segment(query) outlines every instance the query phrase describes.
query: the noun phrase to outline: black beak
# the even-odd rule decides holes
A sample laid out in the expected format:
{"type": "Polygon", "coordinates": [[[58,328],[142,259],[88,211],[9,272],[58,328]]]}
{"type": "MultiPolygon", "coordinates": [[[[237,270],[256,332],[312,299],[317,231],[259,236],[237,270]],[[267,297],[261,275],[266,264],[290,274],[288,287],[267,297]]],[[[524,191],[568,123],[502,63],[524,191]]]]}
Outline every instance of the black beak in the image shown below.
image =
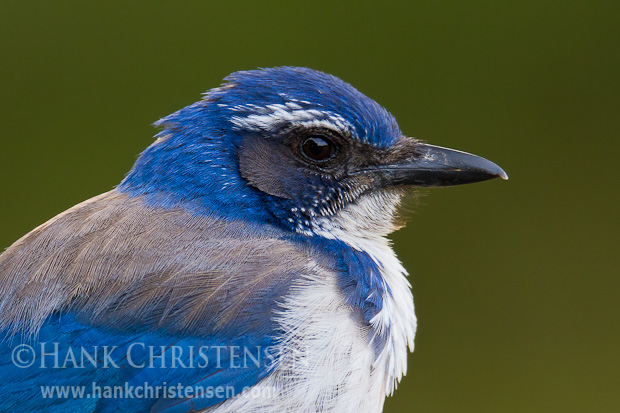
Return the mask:
{"type": "Polygon", "coordinates": [[[436,187],[457,185],[478,182],[500,177],[505,180],[509,178],[502,168],[489,160],[464,152],[426,144],[416,144],[415,155],[406,161],[398,164],[379,166],[381,186],[394,186],[405,185],[421,187],[436,187]]]}

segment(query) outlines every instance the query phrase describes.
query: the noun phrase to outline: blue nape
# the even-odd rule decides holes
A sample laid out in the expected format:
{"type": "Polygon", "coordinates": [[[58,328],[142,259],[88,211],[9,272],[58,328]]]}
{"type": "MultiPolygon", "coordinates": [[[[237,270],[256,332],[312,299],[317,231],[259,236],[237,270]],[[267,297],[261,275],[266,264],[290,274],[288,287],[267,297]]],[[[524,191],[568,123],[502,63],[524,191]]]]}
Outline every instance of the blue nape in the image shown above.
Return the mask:
{"type": "Polygon", "coordinates": [[[391,251],[360,250],[388,232],[399,194],[392,191],[394,168],[413,162],[417,141],[403,137],[393,117],[385,109],[337,77],[309,69],[284,67],[233,73],[221,87],[208,91],[203,99],[156,122],[161,131],[116,189],[77,206],[37,228],[13,246],[0,258],[0,284],[7,293],[0,303],[5,310],[0,322],[0,411],[190,412],[215,406],[252,387],[280,367],[258,390],[268,386],[274,395],[259,394],[256,400],[237,399],[250,410],[269,409],[281,403],[289,410],[338,410],[376,389],[373,411],[379,411],[392,383],[404,374],[406,348],[394,349],[399,342],[412,342],[416,318],[406,314],[403,322],[391,318],[411,309],[400,295],[393,297],[391,288],[405,288],[403,279],[388,285],[404,271],[391,260],[380,262],[391,251]],[[308,347],[314,354],[307,359],[295,353],[308,347]],[[338,408],[325,408],[338,398],[338,408]]]}
{"type": "MultiPolygon", "coordinates": [[[[331,75],[305,68],[282,67],[233,73],[221,87],[208,91],[203,99],[160,120],[155,125],[162,128],[157,141],[143,152],[118,189],[133,196],[143,196],[150,205],[168,208],[181,207],[191,209],[200,214],[209,214],[232,220],[241,219],[263,223],[281,224],[281,216],[275,218],[269,208],[279,201],[252,187],[242,178],[239,170],[238,149],[246,136],[260,132],[240,128],[233,122],[236,117],[249,117],[268,113],[278,107],[292,102],[305,111],[337,114],[352,127],[352,138],[381,149],[389,148],[402,136],[395,119],[381,106],[345,82],[331,75]]],[[[263,134],[267,140],[279,133],[273,130],[263,134]]]]}

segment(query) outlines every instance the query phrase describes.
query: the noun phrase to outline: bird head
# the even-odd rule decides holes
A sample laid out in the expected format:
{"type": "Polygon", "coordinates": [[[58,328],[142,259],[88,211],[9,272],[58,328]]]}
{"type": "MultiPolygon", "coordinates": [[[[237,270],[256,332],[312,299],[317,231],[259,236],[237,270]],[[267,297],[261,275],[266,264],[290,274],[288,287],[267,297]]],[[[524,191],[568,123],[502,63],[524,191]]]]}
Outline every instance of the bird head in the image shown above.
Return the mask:
{"type": "Polygon", "coordinates": [[[158,205],[189,208],[198,213],[216,214],[226,218],[269,222],[294,231],[311,234],[346,227],[350,231],[369,232],[384,235],[392,230],[391,222],[404,188],[455,185],[508,176],[499,166],[485,159],[467,153],[430,145],[402,134],[394,117],[381,106],[338,78],[315,70],[292,66],[232,73],[221,87],[208,91],[202,100],[160,120],[156,125],[162,128],[157,141],[142,154],[119,188],[132,194],[144,196],[147,201],[158,205]]]}

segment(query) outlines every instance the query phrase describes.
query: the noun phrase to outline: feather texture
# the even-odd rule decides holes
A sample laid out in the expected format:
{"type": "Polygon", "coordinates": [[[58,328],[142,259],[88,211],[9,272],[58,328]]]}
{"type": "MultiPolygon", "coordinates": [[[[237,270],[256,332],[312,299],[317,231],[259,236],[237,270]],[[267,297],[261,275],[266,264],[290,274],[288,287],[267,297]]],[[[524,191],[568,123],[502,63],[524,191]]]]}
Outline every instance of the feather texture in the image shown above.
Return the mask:
{"type": "MultiPolygon", "coordinates": [[[[272,317],[279,301],[288,291],[296,276],[308,272],[307,253],[285,240],[277,229],[257,232],[239,222],[227,222],[178,210],[167,210],[145,206],[140,200],[112,191],[78,205],[39,227],[15,243],[0,258],[0,328],[11,337],[4,340],[4,361],[8,368],[8,354],[16,342],[61,342],[65,347],[86,345],[90,349],[97,345],[143,343],[170,346],[186,340],[185,346],[268,346],[278,330],[272,317]]],[[[88,374],[77,375],[52,369],[44,372],[51,381],[78,384],[85,380],[114,383],[128,380],[125,372],[92,371],[88,374]]],[[[217,373],[210,370],[188,372],[160,369],[156,372],[131,373],[139,378],[146,375],[173,383],[187,375],[197,382],[199,375],[217,373]]],[[[9,393],[23,391],[23,386],[34,377],[27,371],[18,371],[24,381],[2,386],[0,400],[10,400],[9,393]]],[[[261,365],[252,371],[242,372],[250,377],[242,381],[244,386],[252,384],[267,373],[267,365],[261,365]]],[[[212,384],[235,382],[228,374],[220,372],[208,382],[212,384]]],[[[16,374],[14,368],[3,370],[2,376],[16,374]]],[[[101,400],[102,404],[119,402],[101,400]]]]}

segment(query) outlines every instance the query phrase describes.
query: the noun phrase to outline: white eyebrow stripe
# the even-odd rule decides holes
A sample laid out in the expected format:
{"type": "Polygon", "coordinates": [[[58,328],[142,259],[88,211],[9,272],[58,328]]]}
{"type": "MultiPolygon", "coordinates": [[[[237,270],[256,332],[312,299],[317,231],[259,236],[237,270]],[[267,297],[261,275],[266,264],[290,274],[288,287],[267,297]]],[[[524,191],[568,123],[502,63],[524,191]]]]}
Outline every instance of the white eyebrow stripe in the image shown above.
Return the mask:
{"type": "Polygon", "coordinates": [[[329,111],[323,111],[315,109],[302,109],[301,106],[293,102],[288,102],[285,104],[274,104],[268,105],[264,108],[258,108],[254,104],[252,110],[249,105],[239,105],[229,109],[235,112],[245,111],[260,112],[245,116],[235,115],[230,118],[235,130],[266,131],[274,130],[284,122],[290,123],[294,125],[298,125],[324,127],[337,131],[353,131],[353,126],[340,115],[329,111]]]}
{"type": "Polygon", "coordinates": [[[324,119],[319,120],[315,119],[313,120],[305,121],[294,123],[297,125],[307,127],[314,127],[328,129],[332,130],[335,132],[341,132],[346,129],[339,124],[331,122],[330,120],[324,119]]]}
{"type": "Polygon", "coordinates": [[[286,105],[289,108],[298,110],[303,108],[302,107],[296,103],[292,102],[287,102],[286,105]]]}

